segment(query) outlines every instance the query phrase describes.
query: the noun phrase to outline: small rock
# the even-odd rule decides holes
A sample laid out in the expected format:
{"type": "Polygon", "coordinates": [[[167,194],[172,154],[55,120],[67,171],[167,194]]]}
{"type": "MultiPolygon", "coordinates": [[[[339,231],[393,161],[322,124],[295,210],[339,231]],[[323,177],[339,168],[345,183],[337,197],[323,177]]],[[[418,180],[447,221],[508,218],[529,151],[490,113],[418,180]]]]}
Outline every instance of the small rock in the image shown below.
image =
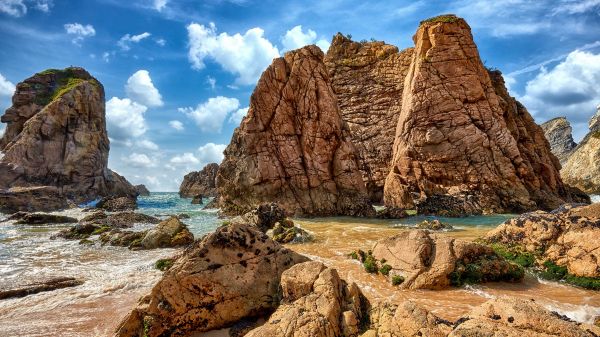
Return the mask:
{"type": "Polygon", "coordinates": [[[4,289],[0,290],[0,300],[4,299],[24,297],[29,295],[63,288],[79,286],[85,282],[74,278],[68,277],[57,277],[51,279],[39,281],[37,282],[15,287],[14,288],[4,289]]]}
{"type": "Polygon", "coordinates": [[[404,209],[395,207],[386,207],[382,210],[378,210],[376,214],[376,217],[380,219],[397,219],[406,218],[408,215],[406,211],[404,209]]]}
{"type": "Polygon", "coordinates": [[[193,235],[188,230],[186,225],[181,222],[177,217],[172,217],[158,224],[155,228],[148,231],[141,241],[141,245],[144,249],[148,249],[172,247],[177,247],[187,245],[193,242],[193,235]]]}
{"type": "Polygon", "coordinates": [[[426,229],[430,230],[437,231],[448,229],[453,229],[453,226],[449,224],[443,223],[436,219],[430,221],[429,220],[425,220],[415,226],[420,229],[426,229]]]}
{"type": "Polygon", "coordinates": [[[15,223],[20,224],[32,225],[53,224],[58,224],[75,223],[79,221],[75,218],[66,216],[52,214],[40,213],[25,213],[27,214],[21,214],[19,220],[15,223]]]}
{"type": "Polygon", "coordinates": [[[133,210],[137,208],[137,202],[135,198],[126,196],[118,196],[114,197],[106,197],[102,199],[96,204],[96,208],[103,209],[107,211],[114,212],[122,211],[133,210]]]}

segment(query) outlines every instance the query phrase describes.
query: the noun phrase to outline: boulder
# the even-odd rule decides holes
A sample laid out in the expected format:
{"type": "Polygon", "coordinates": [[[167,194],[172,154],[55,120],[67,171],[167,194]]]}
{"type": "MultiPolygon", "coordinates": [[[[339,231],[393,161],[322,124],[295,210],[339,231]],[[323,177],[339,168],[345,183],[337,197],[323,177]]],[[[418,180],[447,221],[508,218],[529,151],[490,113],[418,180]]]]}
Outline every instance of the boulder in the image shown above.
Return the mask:
{"type": "Polygon", "coordinates": [[[96,204],[96,208],[105,210],[111,212],[117,212],[124,211],[133,210],[137,209],[137,202],[136,198],[129,197],[123,196],[111,196],[103,198],[96,204]]]}
{"type": "Polygon", "coordinates": [[[176,217],[172,217],[159,223],[155,228],[148,231],[142,240],[140,245],[145,249],[150,249],[170,247],[176,247],[191,244],[194,240],[193,236],[185,224],[184,224],[176,217]]]}
{"type": "Polygon", "coordinates": [[[42,292],[53,291],[53,290],[82,285],[84,281],[69,277],[54,277],[22,285],[12,286],[2,286],[0,292],[0,300],[23,297],[42,292]]]}
{"type": "Polygon", "coordinates": [[[179,194],[181,198],[187,198],[194,197],[198,195],[202,195],[208,197],[216,197],[217,195],[216,178],[219,167],[218,163],[210,163],[204,167],[201,171],[191,172],[185,175],[179,189],[179,194]]]}
{"type": "Polygon", "coordinates": [[[0,151],[4,152],[0,160],[0,209],[17,210],[44,211],[62,209],[71,201],[78,203],[87,202],[116,192],[136,194],[135,189],[121,177],[113,177],[113,173],[107,168],[109,141],[106,130],[104,89],[100,83],[82,68],[71,67],[63,70],[50,69],[36,74],[17,85],[11,106],[0,119],[3,123],[7,123],[6,130],[0,141],[0,151]],[[24,207],[24,200],[30,192],[14,188],[36,189],[34,193],[42,196],[43,201],[31,199],[31,205],[24,207]]]}
{"type": "Polygon", "coordinates": [[[574,141],[572,135],[572,128],[568,120],[564,117],[557,117],[546,122],[540,125],[545,135],[550,144],[552,153],[558,158],[562,165],[565,163],[577,145],[574,141]]]}
{"type": "Polygon", "coordinates": [[[150,191],[147,189],[145,185],[141,184],[140,185],[136,185],[134,186],[139,196],[148,196],[150,195],[150,191]]]}
{"type": "Polygon", "coordinates": [[[384,186],[384,205],[412,209],[415,205],[415,201],[437,195],[468,196],[486,213],[521,212],[534,209],[551,209],[572,199],[570,191],[563,183],[559,174],[560,163],[550,151],[550,146],[541,129],[523,106],[508,94],[500,72],[486,70],[481,61],[468,24],[462,19],[451,14],[422,21],[414,37],[415,47],[402,94],[402,106],[397,125],[390,170],[384,186]]]}
{"type": "Polygon", "coordinates": [[[600,105],[595,115],[589,122],[590,131],[573,151],[560,172],[565,183],[578,188],[589,194],[600,194],[600,105]]]}
{"type": "Polygon", "coordinates": [[[324,59],[331,82],[331,87],[336,95],[342,118],[348,125],[352,142],[357,148],[358,166],[372,202],[380,204],[383,200],[383,191],[385,180],[389,172],[395,133],[402,106],[402,96],[405,79],[412,59],[413,47],[400,51],[396,47],[380,41],[364,42],[355,42],[339,33],[335,35],[324,59]]]}
{"type": "Polygon", "coordinates": [[[420,229],[424,229],[436,231],[453,229],[453,226],[449,224],[443,223],[437,219],[436,219],[429,221],[430,220],[425,220],[417,224],[416,227],[420,229]]]}
{"type": "Polygon", "coordinates": [[[406,301],[399,304],[395,304],[388,302],[379,303],[373,306],[369,312],[370,323],[367,331],[360,337],[395,337],[416,336],[439,337],[446,337],[452,331],[453,323],[441,319],[436,316],[412,301],[406,301]]]}
{"type": "Polygon", "coordinates": [[[524,275],[523,269],[519,266],[509,262],[500,257],[489,247],[476,243],[463,241],[447,237],[442,237],[432,234],[425,230],[408,230],[391,237],[378,241],[371,252],[375,260],[383,261],[389,266],[387,272],[388,277],[401,276],[404,280],[400,287],[407,289],[438,289],[470,283],[476,283],[492,281],[520,281],[524,275]]]}
{"type": "Polygon", "coordinates": [[[83,223],[89,223],[101,226],[107,226],[115,228],[123,228],[132,227],[134,223],[153,224],[158,224],[161,220],[155,217],[140,213],[132,212],[131,211],[108,214],[101,210],[102,211],[97,211],[83,218],[78,222],[83,223]]]}
{"type": "Polygon", "coordinates": [[[306,258],[287,249],[273,241],[253,226],[233,224],[228,226],[223,226],[206,236],[184,252],[147,296],[142,301],[121,323],[116,332],[116,336],[186,336],[196,332],[202,332],[227,327],[244,318],[263,316],[275,309],[279,302],[279,283],[282,272],[297,263],[307,261],[306,258]]]}
{"type": "Polygon", "coordinates": [[[73,205],[67,199],[63,197],[57,188],[53,186],[35,186],[33,187],[14,187],[4,190],[0,189],[0,212],[9,213],[21,211],[32,212],[38,211],[42,212],[60,210],[69,208],[73,205]]]}
{"type": "Polygon", "coordinates": [[[301,228],[297,227],[291,219],[287,219],[281,222],[278,222],[274,225],[272,233],[272,237],[274,241],[285,244],[286,243],[300,243],[312,241],[313,237],[307,232],[301,228]]]}
{"type": "Polygon", "coordinates": [[[298,264],[285,271],[281,276],[281,286],[283,294],[282,303],[263,325],[251,331],[244,336],[249,337],[276,336],[281,337],[318,337],[341,336],[358,336],[361,321],[366,320],[369,303],[355,283],[348,284],[340,278],[336,270],[324,266],[321,262],[312,261],[298,264]]]}
{"type": "Polygon", "coordinates": [[[377,211],[376,216],[377,218],[384,219],[399,219],[408,217],[408,214],[404,209],[395,207],[385,207],[384,209],[380,210],[377,211]]]}
{"type": "Polygon", "coordinates": [[[566,205],[552,212],[539,211],[523,214],[507,221],[488,233],[485,238],[486,241],[512,247],[523,252],[528,252],[535,255],[539,265],[548,260],[554,262],[556,265],[566,267],[569,274],[580,277],[600,278],[600,202],[588,206],[576,205],[566,205]]]}
{"type": "Polygon", "coordinates": [[[191,204],[202,204],[203,202],[203,196],[201,195],[198,195],[194,196],[191,202],[191,204]]]}
{"type": "Polygon", "coordinates": [[[224,153],[225,157],[219,168],[217,180],[222,212],[238,215],[245,213],[263,202],[277,202],[291,215],[325,216],[332,215],[370,216],[375,213],[369,201],[368,193],[358,169],[356,149],[352,143],[348,128],[341,118],[336,96],[331,87],[327,70],[323,62],[323,54],[319,48],[313,45],[286,53],[283,57],[275,59],[262,75],[252,95],[248,113],[234,133],[231,141],[224,153]]]}
{"type": "Polygon", "coordinates": [[[51,224],[60,224],[77,223],[78,221],[77,219],[72,217],[60,215],[53,214],[39,213],[25,213],[18,217],[16,224],[36,225],[51,224]]]}

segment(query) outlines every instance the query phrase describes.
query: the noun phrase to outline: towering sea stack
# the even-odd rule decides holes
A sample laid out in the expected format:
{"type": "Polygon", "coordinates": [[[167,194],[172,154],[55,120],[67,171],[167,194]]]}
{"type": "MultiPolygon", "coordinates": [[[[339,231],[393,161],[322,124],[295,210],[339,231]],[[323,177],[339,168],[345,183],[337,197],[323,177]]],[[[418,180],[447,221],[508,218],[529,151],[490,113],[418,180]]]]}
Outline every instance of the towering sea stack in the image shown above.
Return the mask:
{"type": "Polygon", "coordinates": [[[333,89],[337,96],[342,118],[349,126],[352,140],[357,148],[359,166],[372,202],[382,203],[384,185],[389,169],[392,156],[392,148],[398,119],[401,109],[401,100],[405,79],[412,57],[413,47],[399,52],[397,47],[380,42],[354,42],[338,33],[333,39],[324,61],[329,73],[333,89]]]}
{"type": "Polygon", "coordinates": [[[600,194],[600,105],[596,113],[589,122],[590,131],[575,149],[564,165],[561,171],[562,178],[566,183],[581,189],[586,193],[595,194],[600,194]]]}
{"type": "Polygon", "coordinates": [[[558,158],[562,165],[565,163],[577,145],[574,141],[572,135],[572,128],[566,117],[557,117],[546,122],[541,125],[547,139],[549,141],[552,153],[558,158]]]}
{"type": "Polygon", "coordinates": [[[61,199],[61,201],[41,208],[58,208],[67,201],[82,202],[94,199],[100,196],[117,194],[135,197],[137,193],[134,187],[122,177],[107,168],[109,142],[106,130],[104,89],[101,84],[84,69],[72,67],[61,70],[47,70],[33,76],[18,84],[13,99],[13,106],[9,108],[1,118],[2,122],[7,123],[6,131],[0,142],[0,149],[3,153],[0,163],[0,186],[2,197],[0,201],[0,210],[9,211],[24,209],[35,210],[36,206],[29,207],[19,199],[33,196],[27,191],[36,190],[36,197],[43,197],[46,192],[51,193],[51,199],[61,199]]]}
{"type": "Polygon", "coordinates": [[[509,96],[499,72],[488,72],[481,61],[468,24],[462,19],[451,14],[423,21],[414,37],[415,48],[403,91],[401,113],[399,117],[390,172],[386,180],[384,198],[386,205],[398,207],[413,207],[415,203],[430,211],[435,209],[434,202],[447,207],[456,207],[458,212],[466,213],[489,212],[520,212],[536,208],[549,209],[570,200],[569,192],[560,179],[558,161],[550,152],[549,145],[540,127],[536,125],[524,107],[509,96]]]}
{"type": "Polygon", "coordinates": [[[321,51],[317,46],[308,46],[288,53],[283,57],[275,59],[262,75],[252,95],[248,114],[234,133],[231,142],[224,153],[225,157],[219,169],[217,183],[223,212],[240,214],[248,211],[254,206],[264,202],[278,202],[289,214],[304,215],[351,215],[356,216],[373,215],[374,210],[370,205],[367,191],[358,168],[356,150],[350,139],[348,127],[341,119],[336,97],[331,87],[321,51]]]}
{"type": "Polygon", "coordinates": [[[219,165],[215,163],[210,163],[204,167],[201,171],[191,172],[184,176],[184,178],[180,186],[179,192],[180,198],[189,198],[201,195],[205,197],[216,197],[217,195],[216,179],[219,165]]]}

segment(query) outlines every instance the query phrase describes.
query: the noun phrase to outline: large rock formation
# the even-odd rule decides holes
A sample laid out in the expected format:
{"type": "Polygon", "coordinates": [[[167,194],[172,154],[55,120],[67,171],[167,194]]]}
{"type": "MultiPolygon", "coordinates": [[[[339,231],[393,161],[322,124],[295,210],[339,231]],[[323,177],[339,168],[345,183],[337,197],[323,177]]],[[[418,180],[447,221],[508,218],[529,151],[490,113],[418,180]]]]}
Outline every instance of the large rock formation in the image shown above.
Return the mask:
{"type": "Polygon", "coordinates": [[[140,305],[127,316],[117,330],[116,336],[189,336],[193,332],[202,332],[229,326],[241,319],[259,317],[267,314],[278,306],[279,298],[279,281],[282,273],[288,268],[307,259],[283,247],[269,239],[265,234],[250,226],[235,224],[221,227],[197,242],[183,254],[165,274],[163,278],[143,300],[140,305]]]}
{"type": "Polygon", "coordinates": [[[423,20],[414,38],[415,48],[403,91],[401,112],[398,122],[390,173],[386,179],[384,197],[386,206],[413,207],[415,198],[422,199],[436,195],[451,195],[462,201],[471,198],[469,202],[485,212],[518,212],[539,208],[550,209],[570,199],[569,191],[563,184],[559,175],[559,162],[552,154],[542,131],[535,123],[524,107],[509,96],[499,72],[488,72],[482,64],[468,24],[464,20],[450,15],[423,20]]]}
{"type": "Polygon", "coordinates": [[[564,117],[557,117],[546,122],[541,125],[547,139],[549,141],[552,153],[558,158],[562,165],[565,163],[577,145],[574,141],[572,135],[572,128],[568,120],[564,117]]]}
{"type": "MultiPolygon", "coordinates": [[[[57,189],[59,197],[77,202],[83,202],[116,192],[133,196],[137,195],[135,189],[121,177],[107,168],[109,141],[106,131],[104,91],[102,85],[82,68],[68,68],[63,70],[49,70],[36,74],[17,85],[12,105],[1,118],[2,122],[7,123],[6,131],[0,142],[0,149],[3,153],[0,163],[0,188],[5,190],[16,187],[29,188],[43,186],[57,189]]],[[[17,200],[13,203],[8,199],[3,198],[1,207],[4,211],[21,209],[21,203],[17,200]]]]}
{"type": "Polygon", "coordinates": [[[338,33],[334,38],[324,60],[331,79],[332,88],[337,96],[342,118],[349,125],[351,138],[357,148],[359,166],[372,202],[382,202],[384,184],[389,171],[392,154],[392,147],[402,103],[401,99],[406,75],[412,58],[413,47],[399,52],[397,47],[380,42],[354,42],[338,33]]]}
{"type": "Polygon", "coordinates": [[[590,194],[600,194],[600,105],[597,112],[591,119],[589,123],[590,131],[575,149],[564,165],[560,173],[565,183],[576,187],[590,194]]]}
{"type": "Polygon", "coordinates": [[[288,53],[283,57],[275,59],[262,75],[252,95],[248,113],[234,133],[231,142],[225,151],[225,157],[219,169],[217,183],[223,211],[240,214],[244,213],[260,203],[274,201],[282,205],[290,214],[305,215],[373,215],[375,210],[370,206],[368,195],[357,164],[356,150],[351,141],[347,126],[341,119],[336,97],[331,87],[321,51],[317,46],[308,46],[288,53]]]}
{"type": "Polygon", "coordinates": [[[185,175],[179,190],[179,194],[181,198],[192,198],[200,195],[204,197],[216,197],[217,195],[216,179],[219,165],[215,163],[210,163],[204,167],[201,171],[191,172],[185,175]]]}

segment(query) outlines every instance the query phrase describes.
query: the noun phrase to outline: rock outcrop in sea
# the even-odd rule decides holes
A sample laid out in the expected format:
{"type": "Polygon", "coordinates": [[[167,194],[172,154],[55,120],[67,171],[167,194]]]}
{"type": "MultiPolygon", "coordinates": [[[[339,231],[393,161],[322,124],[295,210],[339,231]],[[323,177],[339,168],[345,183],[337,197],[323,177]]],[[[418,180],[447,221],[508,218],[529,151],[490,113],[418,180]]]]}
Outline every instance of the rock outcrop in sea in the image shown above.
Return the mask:
{"type": "Polygon", "coordinates": [[[393,143],[402,106],[402,95],[405,79],[412,59],[413,47],[399,52],[397,47],[379,41],[369,42],[355,42],[339,33],[334,38],[324,60],[331,80],[331,85],[336,95],[342,118],[349,126],[351,139],[358,151],[358,165],[372,201],[380,204],[383,199],[383,191],[385,180],[389,172],[393,143]]]}
{"type": "Polygon", "coordinates": [[[370,204],[367,190],[358,168],[357,151],[351,140],[347,124],[342,120],[336,97],[331,85],[321,49],[313,45],[286,53],[284,57],[276,58],[262,75],[252,95],[248,113],[234,133],[218,172],[217,182],[222,210],[226,213],[243,214],[262,202],[278,202],[289,214],[302,215],[344,215],[359,216],[374,215],[375,211],[370,204]]]}
{"type": "Polygon", "coordinates": [[[0,163],[0,210],[7,212],[22,210],[49,210],[63,208],[71,202],[78,203],[90,201],[102,196],[118,194],[135,197],[137,193],[134,187],[122,177],[107,168],[109,145],[109,141],[106,130],[104,90],[102,85],[86,71],[81,68],[72,67],[61,70],[50,69],[36,74],[17,85],[12,105],[1,118],[2,123],[7,123],[6,132],[0,140],[0,149],[3,153],[0,163]],[[48,200],[48,203],[35,202],[33,196],[48,200]]]}
{"type": "Polygon", "coordinates": [[[219,169],[219,164],[215,163],[211,163],[207,165],[200,171],[191,172],[185,175],[179,189],[179,194],[181,198],[193,198],[197,196],[208,197],[217,197],[218,193],[217,190],[216,181],[217,173],[219,169]]]}
{"type": "Polygon", "coordinates": [[[507,93],[500,71],[487,71],[482,63],[469,26],[464,20],[451,14],[423,21],[414,37],[415,47],[402,94],[402,105],[395,138],[390,172],[385,182],[384,199],[386,205],[409,208],[431,196],[448,195],[467,205],[464,209],[479,209],[486,213],[519,212],[536,209],[553,209],[572,198],[569,189],[562,183],[559,173],[560,163],[552,154],[541,128],[537,126],[525,108],[507,93]]]}
{"type": "Polygon", "coordinates": [[[568,120],[564,117],[557,117],[546,122],[540,125],[543,130],[548,141],[549,141],[552,153],[558,158],[562,165],[565,163],[577,145],[574,141],[572,135],[572,128],[568,120]]]}
{"type": "Polygon", "coordinates": [[[590,131],[573,151],[564,165],[560,173],[565,183],[576,187],[590,194],[600,194],[600,105],[597,112],[589,121],[589,127],[590,131]]]}
{"type": "Polygon", "coordinates": [[[150,192],[144,184],[140,184],[134,186],[139,196],[149,196],[150,194],[150,192]]]}

